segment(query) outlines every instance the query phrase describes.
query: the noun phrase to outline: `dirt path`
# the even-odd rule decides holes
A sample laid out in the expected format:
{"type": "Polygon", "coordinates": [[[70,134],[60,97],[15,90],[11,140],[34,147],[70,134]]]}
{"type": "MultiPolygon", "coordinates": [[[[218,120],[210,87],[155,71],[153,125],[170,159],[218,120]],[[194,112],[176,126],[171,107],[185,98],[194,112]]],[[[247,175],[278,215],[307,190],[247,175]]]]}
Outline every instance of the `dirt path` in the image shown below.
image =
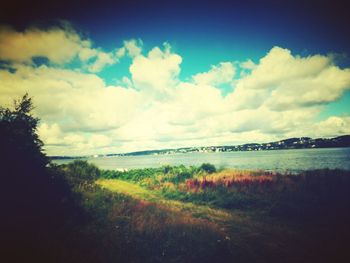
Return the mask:
{"type": "Polygon", "coordinates": [[[287,262],[299,262],[294,258],[299,255],[292,251],[298,251],[298,244],[299,242],[295,233],[289,229],[281,225],[270,222],[263,222],[260,218],[243,211],[237,210],[227,211],[223,209],[217,209],[204,205],[200,205],[189,202],[184,202],[166,199],[159,193],[144,188],[136,184],[121,180],[114,179],[108,180],[97,180],[97,184],[110,191],[128,195],[137,200],[155,203],[158,207],[167,211],[172,211],[180,216],[185,215],[195,219],[206,221],[216,228],[221,233],[221,241],[223,246],[227,246],[238,262],[280,262],[280,255],[284,255],[291,259],[287,262]],[[278,250],[280,254],[276,253],[278,250]]]}
{"type": "Polygon", "coordinates": [[[184,202],[173,200],[164,199],[161,195],[156,192],[146,189],[136,184],[127,182],[122,180],[114,179],[110,179],[108,180],[98,180],[96,183],[104,188],[109,190],[113,192],[116,192],[131,196],[136,199],[155,203],[172,211],[185,213],[191,215],[192,217],[205,219],[210,221],[214,223],[224,223],[233,220],[233,215],[224,210],[218,209],[214,209],[204,205],[199,205],[189,202],[184,202]]]}

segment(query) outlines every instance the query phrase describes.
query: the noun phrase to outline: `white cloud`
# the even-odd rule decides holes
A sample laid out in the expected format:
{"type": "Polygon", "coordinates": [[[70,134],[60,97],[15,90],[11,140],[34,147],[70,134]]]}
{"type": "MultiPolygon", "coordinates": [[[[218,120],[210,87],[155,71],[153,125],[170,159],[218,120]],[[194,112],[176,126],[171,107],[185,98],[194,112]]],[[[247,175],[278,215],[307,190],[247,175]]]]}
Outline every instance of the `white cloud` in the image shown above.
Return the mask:
{"type": "Polygon", "coordinates": [[[143,44],[141,40],[140,40],[130,39],[132,40],[124,41],[124,50],[123,52],[121,48],[119,51],[119,55],[123,55],[127,50],[128,55],[132,58],[133,58],[141,54],[142,50],[142,46],[143,44]]]}
{"type": "Polygon", "coordinates": [[[13,72],[0,68],[0,105],[10,105],[11,101],[27,92],[32,96],[36,107],[35,113],[42,121],[38,130],[40,137],[45,143],[46,152],[51,155],[75,155],[132,151],[137,150],[173,147],[232,144],[271,141],[294,136],[333,136],[350,133],[350,116],[333,116],[318,122],[317,117],[324,109],[323,105],[338,100],[346,90],[350,89],[350,68],[342,69],[336,66],[332,56],[316,55],[305,57],[294,55],[287,49],[275,47],[256,63],[249,59],[243,62],[223,62],[211,67],[208,72],[201,72],[192,76],[188,82],[180,79],[182,57],[172,51],[170,45],[165,43],[163,47],[154,47],[144,55],[141,40],[124,41],[122,47],[109,52],[92,47],[92,42],[83,38],[72,29],[56,28],[47,30],[29,29],[21,33],[10,29],[0,29],[0,60],[8,60],[17,71],[13,72]],[[131,77],[124,76],[117,80],[118,85],[108,86],[102,78],[95,74],[106,66],[116,63],[125,55],[131,57],[130,73],[131,77]],[[36,66],[31,62],[34,56],[45,56],[51,61],[49,65],[36,66]],[[220,91],[221,84],[228,84],[234,87],[233,91],[223,98],[220,91]],[[67,63],[79,58],[82,64],[80,68],[72,69],[67,67],[67,63]],[[236,72],[241,72],[241,76],[236,76],[236,72]]]}
{"type": "Polygon", "coordinates": [[[248,70],[253,70],[258,66],[250,59],[249,59],[245,61],[240,63],[239,65],[241,69],[248,70]]]}
{"type": "Polygon", "coordinates": [[[185,82],[179,84],[176,88],[172,99],[161,105],[163,110],[169,113],[169,119],[171,123],[180,125],[198,121],[200,119],[216,114],[220,114],[224,111],[226,106],[223,102],[223,99],[219,90],[211,86],[205,85],[197,85],[190,83],[183,83],[185,82]]]}
{"type": "Polygon", "coordinates": [[[2,87],[0,99],[2,105],[7,104],[14,98],[19,97],[28,91],[32,97],[33,96],[36,107],[35,111],[43,119],[50,122],[62,122],[61,128],[65,130],[72,130],[76,129],[87,130],[104,130],[118,127],[127,121],[133,113],[139,99],[138,93],[134,90],[115,86],[106,86],[103,80],[94,74],[86,74],[70,70],[51,68],[44,66],[37,68],[23,66],[18,68],[16,74],[12,74],[7,71],[0,71],[1,85],[2,87]]]}
{"type": "Polygon", "coordinates": [[[78,54],[81,61],[86,62],[95,57],[99,54],[98,53],[96,49],[86,48],[82,48],[79,52],[78,54]]]}
{"type": "Polygon", "coordinates": [[[112,143],[112,139],[110,137],[100,134],[95,134],[91,136],[90,140],[91,148],[94,149],[103,147],[108,146],[112,143]]]}
{"type": "Polygon", "coordinates": [[[19,32],[9,27],[0,27],[0,60],[8,61],[12,63],[32,63],[34,58],[39,57],[45,57],[52,63],[58,65],[63,65],[72,61],[76,58],[79,58],[83,63],[87,63],[91,60],[95,61],[86,67],[92,72],[97,72],[102,70],[104,66],[113,64],[119,61],[116,57],[114,57],[113,52],[109,53],[104,52],[98,49],[92,48],[92,42],[88,39],[84,39],[72,28],[67,25],[63,27],[57,27],[44,30],[33,28],[28,29],[23,32],[19,32]]]}
{"type": "Polygon", "coordinates": [[[124,46],[116,50],[115,55],[116,53],[117,58],[120,58],[126,55],[125,54],[126,51],[124,46]]]}
{"type": "Polygon", "coordinates": [[[263,89],[272,88],[275,86],[290,80],[314,76],[332,64],[332,56],[326,56],[316,55],[302,58],[302,57],[292,55],[290,50],[277,47],[275,47],[270,50],[266,56],[261,59],[250,75],[241,80],[240,85],[247,89],[263,89]]]}
{"type": "Polygon", "coordinates": [[[23,32],[18,32],[8,27],[2,27],[0,30],[0,58],[6,60],[17,62],[31,62],[32,58],[38,56],[46,57],[55,64],[62,64],[71,61],[78,53],[82,49],[90,46],[91,42],[82,40],[76,32],[68,28],[54,28],[47,30],[41,30],[34,28],[28,29],[23,32]]]}
{"type": "Polygon", "coordinates": [[[88,70],[91,72],[96,73],[94,72],[99,72],[107,65],[111,65],[117,62],[115,58],[110,54],[103,52],[99,52],[96,57],[96,60],[90,65],[88,65],[88,70]]]}
{"type": "Polygon", "coordinates": [[[265,105],[270,108],[276,110],[283,110],[301,107],[307,107],[331,102],[339,99],[346,90],[350,88],[350,69],[341,69],[334,64],[332,56],[315,55],[306,57],[293,56],[288,49],[284,49],[274,46],[266,56],[265,55],[251,72],[236,82],[236,88],[234,92],[228,96],[228,100],[233,104],[236,109],[255,108],[265,105]]]}
{"type": "Polygon", "coordinates": [[[350,88],[350,69],[341,69],[335,66],[328,66],[323,69],[312,77],[308,76],[303,78],[297,78],[281,84],[271,92],[271,97],[265,103],[271,107],[277,109],[298,107],[322,104],[334,101],[340,98],[345,91],[350,88]]]}
{"type": "Polygon", "coordinates": [[[51,145],[58,144],[62,144],[62,136],[63,134],[58,124],[56,123],[49,125],[46,123],[41,123],[38,128],[38,133],[41,139],[47,144],[51,145]]]}
{"type": "Polygon", "coordinates": [[[234,63],[226,62],[221,62],[219,65],[215,66],[211,66],[211,69],[207,72],[203,73],[199,73],[193,76],[193,78],[194,82],[200,85],[211,85],[216,86],[218,85],[232,82],[233,78],[235,74],[235,68],[233,64],[234,63]]]}
{"type": "Polygon", "coordinates": [[[178,54],[172,53],[169,46],[165,45],[163,51],[158,47],[154,47],[148,54],[147,56],[140,55],[135,57],[130,67],[130,71],[134,85],[140,90],[146,90],[148,94],[153,94],[160,93],[164,95],[174,87],[178,82],[178,76],[180,72],[180,66],[182,59],[178,54]]]}
{"type": "Polygon", "coordinates": [[[314,136],[331,136],[348,135],[350,132],[350,118],[348,115],[347,117],[331,116],[325,120],[315,124],[314,125],[313,129],[312,129],[314,136]]]}

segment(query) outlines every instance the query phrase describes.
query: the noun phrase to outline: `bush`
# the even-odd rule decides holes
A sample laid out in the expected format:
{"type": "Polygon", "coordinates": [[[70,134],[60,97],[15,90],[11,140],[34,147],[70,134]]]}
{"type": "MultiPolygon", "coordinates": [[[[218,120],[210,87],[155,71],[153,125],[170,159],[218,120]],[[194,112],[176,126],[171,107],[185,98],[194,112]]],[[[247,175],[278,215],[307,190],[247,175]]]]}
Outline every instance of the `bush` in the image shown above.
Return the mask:
{"type": "Polygon", "coordinates": [[[100,171],[95,165],[91,164],[86,161],[78,160],[63,166],[63,170],[65,171],[65,177],[72,187],[77,187],[79,188],[87,186],[93,184],[95,180],[97,180],[100,176],[101,172],[100,171]]]}
{"type": "Polygon", "coordinates": [[[209,163],[204,163],[198,168],[201,170],[205,172],[210,174],[216,172],[216,167],[213,165],[209,163]]]}

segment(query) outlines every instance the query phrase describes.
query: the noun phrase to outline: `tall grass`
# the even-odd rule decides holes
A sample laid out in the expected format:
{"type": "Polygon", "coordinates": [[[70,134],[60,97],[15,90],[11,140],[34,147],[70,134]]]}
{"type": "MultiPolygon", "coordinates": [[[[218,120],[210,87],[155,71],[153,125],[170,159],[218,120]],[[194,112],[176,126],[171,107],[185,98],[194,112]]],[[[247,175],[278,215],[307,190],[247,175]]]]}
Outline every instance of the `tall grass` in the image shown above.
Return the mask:
{"type": "MultiPolygon", "coordinates": [[[[79,241],[84,248],[88,248],[86,257],[79,255],[87,262],[212,262],[219,257],[225,257],[230,254],[222,232],[218,226],[208,220],[194,217],[190,214],[175,208],[169,203],[160,203],[142,200],[142,196],[149,193],[138,185],[134,190],[139,192],[134,195],[108,191],[93,183],[90,178],[96,178],[95,167],[82,161],[60,166],[64,175],[70,183],[78,201],[88,216],[78,229],[85,239],[79,241]],[[217,240],[224,240],[218,243],[217,240]]],[[[99,170],[99,178],[108,176],[142,184],[146,179],[155,178],[163,173],[165,168],[158,168],[123,172],[117,172],[107,173],[99,170]]],[[[190,169],[183,166],[167,170],[167,181],[173,180],[174,173],[183,174],[190,169]]],[[[133,189],[128,189],[126,184],[125,193],[133,189]]],[[[76,263],[82,260],[74,258],[76,263]]]]}
{"type": "Polygon", "coordinates": [[[141,169],[124,172],[102,172],[101,177],[106,178],[116,178],[133,182],[161,194],[165,198],[201,204],[207,204],[228,209],[248,209],[255,208],[264,209],[274,215],[282,216],[292,214],[308,214],[312,213],[323,204],[346,204],[350,197],[346,189],[350,186],[350,172],[339,170],[320,170],[308,171],[298,174],[282,174],[275,172],[240,170],[228,169],[216,172],[206,172],[202,167],[168,166],[152,169],[141,169]]]}
{"type": "MultiPolygon", "coordinates": [[[[347,226],[350,215],[350,171],[334,170],[322,170],[308,171],[298,174],[283,174],[271,172],[235,170],[209,171],[202,167],[166,166],[158,168],[140,169],[121,172],[117,171],[99,171],[98,176],[91,176],[106,183],[111,191],[115,182],[117,192],[111,192],[99,187],[90,176],[80,176],[71,180],[77,187],[73,188],[82,206],[91,218],[83,226],[81,231],[85,234],[87,246],[90,250],[89,257],[104,255],[99,262],[208,262],[230,262],[233,258],[238,262],[280,262],[281,258],[287,262],[314,262],[331,261],[343,256],[350,233],[347,226]],[[225,220],[220,220],[217,211],[225,215],[225,220]]],[[[73,166],[90,164],[76,163],[69,166],[62,166],[64,173],[70,177],[78,171],[96,174],[94,168],[85,169],[73,166]]]]}

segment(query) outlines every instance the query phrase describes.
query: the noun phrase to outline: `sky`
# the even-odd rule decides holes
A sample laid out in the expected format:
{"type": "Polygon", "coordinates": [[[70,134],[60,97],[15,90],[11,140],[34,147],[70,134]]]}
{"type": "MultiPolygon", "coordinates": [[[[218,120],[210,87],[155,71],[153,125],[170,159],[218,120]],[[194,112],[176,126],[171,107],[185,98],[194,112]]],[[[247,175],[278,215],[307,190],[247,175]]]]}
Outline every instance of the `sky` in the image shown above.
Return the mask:
{"type": "Polygon", "coordinates": [[[35,106],[34,115],[40,118],[38,133],[44,144],[47,155],[82,155],[116,153],[155,149],[219,145],[233,145],[256,142],[267,142],[293,137],[329,137],[350,134],[350,37],[347,30],[349,4],[344,1],[241,1],[101,1],[97,2],[55,1],[44,3],[29,0],[26,4],[14,0],[4,4],[0,16],[0,106],[7,107],[27,92],[32,97],[35,106]]]}

